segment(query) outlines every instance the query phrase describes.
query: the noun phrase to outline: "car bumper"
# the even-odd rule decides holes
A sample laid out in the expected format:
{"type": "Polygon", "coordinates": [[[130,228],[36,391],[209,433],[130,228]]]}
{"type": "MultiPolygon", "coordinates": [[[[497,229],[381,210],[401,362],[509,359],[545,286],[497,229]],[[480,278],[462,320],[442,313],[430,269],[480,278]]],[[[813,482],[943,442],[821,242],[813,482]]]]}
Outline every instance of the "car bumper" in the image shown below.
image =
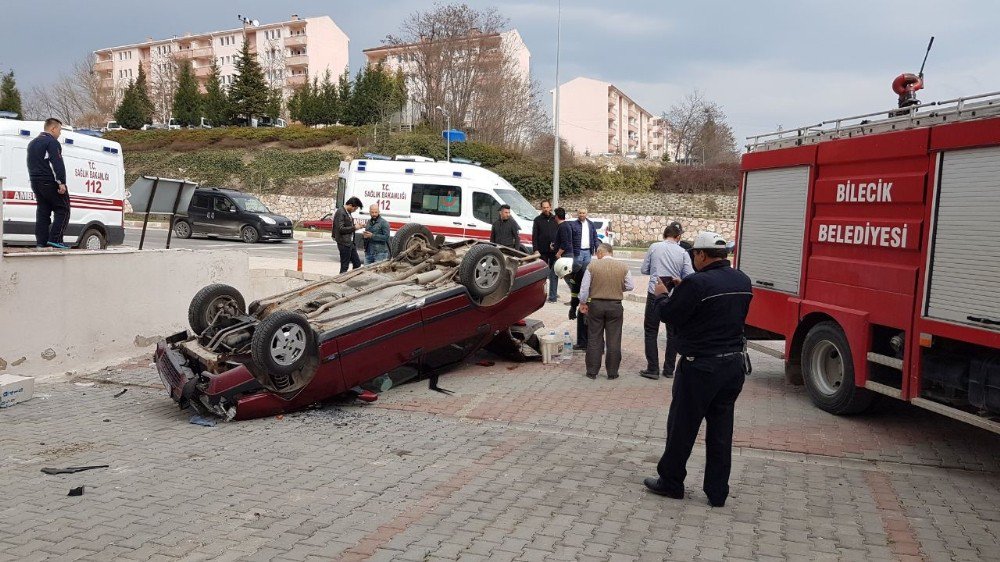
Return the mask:
{"type": "Polygon", "coordinates": [[[265,226],[261,232],[261,237],[267,239],[293,239],[293,226],[265,226]]]}

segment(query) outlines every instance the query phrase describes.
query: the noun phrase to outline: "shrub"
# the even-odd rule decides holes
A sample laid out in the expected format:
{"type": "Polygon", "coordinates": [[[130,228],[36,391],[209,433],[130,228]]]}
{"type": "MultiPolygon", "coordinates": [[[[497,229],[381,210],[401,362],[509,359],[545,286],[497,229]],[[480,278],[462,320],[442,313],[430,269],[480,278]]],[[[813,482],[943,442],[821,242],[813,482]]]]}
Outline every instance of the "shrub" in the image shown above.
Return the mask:
{"type": "Polygon", "coordinates": [[[663,166],[655,183],[655,189],[660,192],[673,193],[734,193],[738,190],[740,179],[738,164],[733,163],[710,166],[694,166],[671,164],[663,166]]]}

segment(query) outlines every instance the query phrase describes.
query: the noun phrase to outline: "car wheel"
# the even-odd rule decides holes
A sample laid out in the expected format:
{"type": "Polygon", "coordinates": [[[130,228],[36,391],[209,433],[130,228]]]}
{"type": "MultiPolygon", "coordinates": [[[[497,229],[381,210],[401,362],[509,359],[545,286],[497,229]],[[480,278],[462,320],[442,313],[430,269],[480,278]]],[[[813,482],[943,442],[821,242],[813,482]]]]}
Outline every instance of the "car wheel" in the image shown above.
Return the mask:
{"type": "MultiPolygon", "coordinates": [[[[395,257],[417,247],[421,246],[428,248],[433,246],[433,236],[428,228],[418,223],[409,223],[400,228],[390,242],[390,247],[391,255],[395,257]]],[[[425,258],[416,251],[413,256],[405,258],[411,263],[418,263],[425,258]]]]}
{"type": "Polygon", "coordinates": [[[282,310],[273,313],[265,318],[256,328],[251,343],[251,354],[256,365],[268,375],[278,390],[289,386],[292,381],[288,378],[307,364],[314,346],[313,330],[304,316],[292,311],[282,310]]]}
{"type": "Polygon", "coordinates": [[[508,274],[504,257],[500,250],[489,244],[478,244],[471,247],[464,256],[459,266],[459,280],[469,291],[473,297],[482,298],[493,294],[501,285],[508,274]]]}
{"type": "Polygon", "coordinates": [[[80,249],[93,250],[97,250],[106,249],[107,245],[106,237],[97,229],[88,229],[80,236],[78,245],[80,249]]]}
{"type": "Polygon", "coordinates": [[[182,239],[187,239],[191,238],[192,234],[192,229],[190,224],[185,220],[178,220],[174,226],[174,235],[182,239]]]}
{"type": "Polygon", "coordinates": [[[254,226],[248,225],[241,228],[241,239],[246,243],[252,244],[258,242],[260,238],[259,231],[254,226]]]}
{"type": "Polygon", "coordinates": [[[848,340],[839,326],[833,322],[822,322],[813,327],[807,334],[803,344],[802,355],[802,365],[804,384],[809,395],[814,404],[825,411],[839,415],[860,413],[869,407],[874,396],[870,391],[856,386],[853,361],[848,340]]]}
{"type": "Polygon", "coordinates": [[[189,306],[188,317],[190,327],[197,334],[201,334],[220,317],[232,317],[245,313],[246,307],[243,295],[234,287],[223,284],[212,284],[201,289],[193,298],[189,306]]]}

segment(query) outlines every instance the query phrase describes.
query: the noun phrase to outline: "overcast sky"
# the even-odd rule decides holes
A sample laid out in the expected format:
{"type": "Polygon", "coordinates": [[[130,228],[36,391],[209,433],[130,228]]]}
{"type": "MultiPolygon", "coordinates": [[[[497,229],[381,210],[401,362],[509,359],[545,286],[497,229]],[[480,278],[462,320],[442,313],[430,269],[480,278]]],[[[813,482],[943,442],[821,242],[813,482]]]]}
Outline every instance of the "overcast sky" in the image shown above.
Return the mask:
{"type": "MultiPolygon", "coordinates": [[[[919,97],[929,101],[1000,90],[999,3],[987,0],[826,1],[796,0],[715,1],[628,0],[563,0],[562,82],[581,75],[612,82],[653,113],[664,111],[694,88],[722,106],[741,141],[747,135],[815,123],[832,118],[887,109],[896,103],[889,83],[901,72],[917,72],[930,35],[937,36],[926,70],[927,87],[919,97]]],[[[236,27],[238,12],[266,22],[284,20],[294,11],[302,17],[328,15],[350,36],[352,73],[362,62],[361,49],[375,46],[411,12],[434,6],[431,0],[310,0],[279,2],[272,0],[55,0],[49,1],[1,0],[0,5],[0,69],[13,68],[23,89],[43,84],[94,49],[156,38],[236,27]]],[[[471,2],[474,7],[496,6],[520,32],[532,54],[532,73],[547,92],[555,82],[556,0],[471,2]]]]}

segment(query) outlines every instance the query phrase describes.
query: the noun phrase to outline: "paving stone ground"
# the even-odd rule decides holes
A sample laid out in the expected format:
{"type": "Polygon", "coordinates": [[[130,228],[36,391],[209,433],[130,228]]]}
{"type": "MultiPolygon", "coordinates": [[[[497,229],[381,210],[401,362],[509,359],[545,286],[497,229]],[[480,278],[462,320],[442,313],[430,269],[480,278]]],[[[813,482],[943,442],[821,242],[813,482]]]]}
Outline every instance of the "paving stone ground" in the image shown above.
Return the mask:
{"type": "MultiPolygon", "coordinates": [[[[1000,560],[1000,437],[906,405],[886,402],[873,413],[851,418],[834,417],[812,407],[802,388],[784,385],[780,362],[755,353],[755,368],[738,403],[732,495],[725,508],[710,508],[700,490],[704,458],[700,443],[689,465],[688,498],[673,501],[646,493],[641,483],[662,453],[670,380],[649,381],[636,375],[642,366],[641,303],[626,303],[625,359],[620,380],[584,378],[581,357],[559,366],[497,362],[489,368],[469,362],[440,379],[453,397],[431,392],[420,382],[389,390],[375,404],[334,406],[273,418],[200,427],[167,398],[147,357],[108,371],[38,384],[35,400],[0,412],[0,560],[429,560],[1000,560]],[[108,464],[110,468],[69,475],[45,476],[40,468],[108,464]],[[68,489],[83,485],[84,496],[67,498],[68,489]]],[[[562,304],[551,304],[537,314],[554,330],[571,329],[562,304]]]]}

